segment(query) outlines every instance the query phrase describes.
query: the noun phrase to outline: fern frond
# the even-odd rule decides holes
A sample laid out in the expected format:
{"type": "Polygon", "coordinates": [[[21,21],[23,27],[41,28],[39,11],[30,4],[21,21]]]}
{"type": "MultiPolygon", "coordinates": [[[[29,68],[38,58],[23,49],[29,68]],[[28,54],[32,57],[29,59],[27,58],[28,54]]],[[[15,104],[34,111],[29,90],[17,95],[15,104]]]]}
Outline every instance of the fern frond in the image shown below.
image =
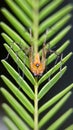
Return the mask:
{"type": "MultiPolygon", "coordinates": [[[[48,93],[49,95],[49,92],[60,79],[66,71],[67,70],[67,66],[65,64],[69,59],[72,55],[72,52],[64,56],[64,58],[52,67],[40,77],[36,77],[31,73],[30,62],[31,62],[29,59],[31,50],[29,46],[33,47],[34,53],[33,51],[32,57],[33,57],[38,53],[39,56],[42,57],[43,43],[45,42],[45,38],[46,36],[46,42],[45,49],[50,50],[58,44],[66,35],[70,31],[71,27],[71,25],[67,25],[67,24],[72,16],[70,12],[73,10],[73,5],[69,4],[59,9],[59,6],[65,1],[63,0],[52,0],[54,1],[48,0],[15,0],[16,1],[10,0],[5,0],[5,1],[9,8],[7,10],[5,7],[1,9],[1,13],[2,13],[9,23],[9,25],[2,21],[0,22],[0,26],[3,30],[3,33],[1,34],[5,41],[4,46],[7,50],[8,54],[6,58],[2,60],[2,63],[10,75],[12,79],[14,79],[15,83],[13,83],[10,79],[3,75],[1,75],[2,80],[4,81],[7,87],[7,89],[1,87],[1,91],[4,96],[7,100],[10,105],[10,106],[5,103],[1,104],[4,110],[7,114],[8,115],[4,117],[4,121],[7,126],[10,130],[26,130],[35,129],[33,130],[44,129],[45,124],[47,130],[59,130],[59,129],[70,115],[73,113],[73,108],[70,108],[55,121],[50,124],[46,125],[62,108],[62,107],[68,99],[72,93],[71,90],[73,87],[73,83],[63,90],[54,96],[49,99],[43,104],[42,103],[40,107],[39,104],[42,100],[42,98],[44,99],[46,94],[48,93]],[[23,77],[5,60],[7,59],[9,55],[10,55],[17,66],[22,72],[24,74],[25,78],[23,80],[23,77]],[[52,77],[48,82],[48,80],[51,75],[52,77]],[[45,33],[47,29],[47,37],[45,33]],[[30,29],[31,27],[31,35],[30,33],[30,29]],[[39,115],[43,115],[42,117],[39,115]],[[60,67],[63,66],[62,68],[60,67]]],[[[56,49],[56,52],[46,57],[45,61],[46,65],[45,68],[49,66],[51,63],[55,61],[57,57],[56,53],[59,55],[63,53],[67,48],[70,43],[70,40],[66,39],[61,46],[56,49]]],[[[65,129],[67,130],[70,129],[72,130],[73,126],[72,125],[65,129]]]]}

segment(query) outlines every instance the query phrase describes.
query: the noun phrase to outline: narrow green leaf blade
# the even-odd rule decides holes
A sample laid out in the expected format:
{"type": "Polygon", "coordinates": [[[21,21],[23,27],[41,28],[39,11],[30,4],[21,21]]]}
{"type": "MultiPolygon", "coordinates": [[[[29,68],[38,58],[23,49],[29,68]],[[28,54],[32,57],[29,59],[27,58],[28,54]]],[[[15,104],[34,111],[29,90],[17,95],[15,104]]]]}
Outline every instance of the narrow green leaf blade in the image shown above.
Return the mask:
{"type": "Polygon", "coordinates": [[[66,60],[70,60],[68,59],[72,56],[72,52],[69,53],[69,54],[62,59],[63,60],[59,62],[52,68],[42,76],[38,82],[39,85],[47,79],[59,69],[60,69],[61,65],[63,65],[68,61],[66,60]]]}
{"type": "MultiPolygon", "coordinates": [[[[26,1],[30,7],[33,7],[33,0],[29,1],[31,0],[26,0],[26,1]]],[[[25,0],[23,0],[23,1],[24,1],[25,0]]]]}
{"type": "MultiPolygon", "coordinates": [[[[60,32],[58,32],[60,33],[56,35],[50,42],[50,48],[54,47],[62,38],[63,40],[63,38],[70,30],[72,26],[70,25],[66,27],[60,32]]],[[[49,45],[47,43],[47,48],[49,48],[49,45]]],[[[68,41],[69,41],[69,40],[68,39],[68,41]]]]}
{"type": "Polygon", "coordinates": [[[58,11],[56,11],[58,12],[54,14],[46,20],[41,24],[39,30],[39,34],[43,33],[47,28],[49,28],[59,20],[69,13],[73,8],[73,6],[68,4],[68,5],[58,11]]]}
{"type": "Polygon", "coordinates": [[[4,116],[3,119],[4,122],[8,128],[8,130],[19,130],[16,125],[12,122],[13,121],[8,118],[9,117],[4,116]]]}
{"type": "Polygon", "coordinates": [[[48,121],[58,112],[68,99],[71,95],[71,92],[70,92],[64,96],[51,110],[40,120],[39,124],[39,128],[41,128],[44,124],[48,123],[46,122],[48,121]]]}
{"type": "Polygon", "coordinates": [[[20,35],[21,36],[29,43],[30,43],[30,38],[29,34],[26,30],[24,26],[16,19],[17,18],[13,16],[7,9],[3,8],[1,10],[2,13],[5,17],[10,23],[14,28],[15,30],[16,28],[16,30],[20,35]]]}
{"type": "Polygon", "coordinates": [[[33,122],[33,119],[31,117],[27,112],[16,100],[11,94],[8,93],[10,92],[6,92],[8,91],[3,88],[1,88],[1,91],[2,93],[10,104],[13,108],[20,116],[23,120],[27,122],[28,126],[29,125],[32,129],[34,124],[33,122]]]}
{"type": "Polygon", "coordinates": [[[73,124],[69,126],[64,130],[73,130],[73,124]]]}
{"type": "MultiPolygon", "coordinates": [[[[32,15],[30,14],[32,14],[32,10],[30,6],[27,2],[27,1],[22,0],[24,1],[20,0],[15,0],[15,1],[24,12],[25,13],[26,13],[31,20],[33,19],[32,15]],[[23,4],[23,2],[24,2],[24,3],[23,4]]],[[[30,1],[30,3],[31,3],[31,2],[30,1]]]]}
{"type": "Polygon", "coordinates": [[[46,109],[50,107],[54,104],[65,95],[67,94],[65,93],[69,93],[69,91],[73,88],[73,84],[70,85],[62,91],[55,96],[44,104],[44,105],[39,108],[39,114],[46,110],[46,109]]]}
{"type": "MultiPolygon", "coordinates": [[[[29,58],[28,57],[23,50],[25,50],[25,46],[24,48],[23,44],[15,42],[6,34],[4,33],[2,33],[2,36],[6,42],[10,47],[8,51],[9,54],[11,49],[12,50],[13,50],[16,55],[17,55],[16,58],[17,59],[18,56],[29,69],[29,58]]],[[[5,45],[5,44],[4,43],[4,45],[5,45]]],[[[16,61],[17,61],[18,60],[16,60],[16,61]]]]}
{"type": "Polygon", "coordinates": [[[43,86],[43,87],[40,91],[38,95],[38,98],[39,100],[50,90],[53,86],[61,77],[65,72],[67,68],[68,67],[64,67],[61,71],[56,74],[48,83],[47,82],[45,86],[43,86]]]}
{"type": "MultiPolygon", "coordinates": [[[[18,57],[7,44],[4,44],[5,47],[8,52],[12,58],[16,63],[17,65],[22,71],[33,85],[36,83],[36,82],[33,76],[29,70],[25,65],[25,63],[21,61],[18,57]]],[[[25,57],[25,61],[26,63],[26,59],[25,57]]]]}
{"type": "Polygon", "coordinates": [[[49,4],[42,10],[41,11],[39,15],[39,19],[40,21],[44,19],[45,17],[51,13],[56,9],[58,9],[56,8],[60,6],[59,5],[65,0],[58,0],[60,1],[54,0],[56,1],[53,1],[49,4]]]}
{"type": "MultiPolygon", "coordinates": [[[[63,53],[63,51],[67,48],[70,43],[70,41],[66,41],[60,48],[55,51],[59,54],[59,55],[63,53]]],[[[57,58],[57,55],[54,53],[52,54],[47,58],[46,63],[48,65],[54,60],[57,58]]]]}
{"type": "Polygon", "coordinates": [[[54,122],[51,126],[46,129],[49,130],[58,130],[56,129],[60,128],[61,124],[62,126],[64,122],[69,118],[72,113],[73,115],[73,109],[69,109],[68,111],[64,113],[61,117],[54,122]]]}
{"type": "Polygon", "coordinates": [[[52,0],[40,0],[39,3],[39,7],[41,8],[49,2],[52,0]]]}
{"type": "MultiPolygon", "coordinates": [[[[58,44],[59,41],[62,40],[62,39],[70,30],[72,26],[70,25],[68,26],[56,35],[50,42],[45,45],[47,46],[45,46],[48,51],[49,47],[52,48],[53,47],[57,44],[58,44]],[[51,46],[49,46],[49,45],[50,45],[51,46]]],[[[39,54],[40,52],[40,56],[42,54],[42,50],[40,50],[39,54]]],[[[70,43],[70,41],[68,40],[66,41],[70,43]]]]}
{"type": "Polygon", "coordinates": [[[30,98],[30,99],[34,99],[34,94],[30,87],[26,82],[27,81],[24,81],[20,75],[15,71],[13,67],[10,66],[12,65],[10,65],[4,60],[2,60],[2,62],[5,67],[10,74],[15,80],[18,84],[23,90],[30,98]]]}
{"type": "Polygon", "coordinates": [[[28,45],[26,43],[16,32],[3,22],[1,22],[0,25],[3,30],[12,38],[14,42],[20,43],[23,44],[23,47],[28,48],[28,45]]]}
{"type": "MultiPolygon", "coordinates": [[[[71,18],[71,14],[69,14],[65,16],[55,24],[48,30],[46,39],[49,39],[50,38],[60,30],[70,19],[71,18]]],[[[39,40],[38,46],[41,46],[39,45],[43,44],[45,38],[45,34],[41,36],[39,40]]]]}
{"type": "MultiPolygon", "coordinates": [[[[29,130],[29,129],[26,125],[15,112],[6,104],[2,104],[2,107],[10,118],[15,124],[18,128],[19,130],[26,129],[24,130],[29,130]]],[[[15,130],[16,130],[16,129],[15,128],[15,130]]]]}
{"type": "Polygon", "coordinates": [[[32,22],[30,20],[28,16],[27,18],[27,14],[26,16],[24,12],[23,14],[23,12],[15,2],[11,0],[5,0],[5,1],[8,5],[12,11],[16,16],[24,25],[24,26],[31,27],[32,22]]]}
{"type": "Polygon", "coordinates": [[[7,86],[13,93],[22,104],[26,107],[29,112],[34,113],[34,109],[32,105],[29,101],[25,96],[25,94],[24,96],[22,92],[21,94],[21,92],[9,79],[3,75],[1,75],[2,80],[4,81],[7,86]]]}

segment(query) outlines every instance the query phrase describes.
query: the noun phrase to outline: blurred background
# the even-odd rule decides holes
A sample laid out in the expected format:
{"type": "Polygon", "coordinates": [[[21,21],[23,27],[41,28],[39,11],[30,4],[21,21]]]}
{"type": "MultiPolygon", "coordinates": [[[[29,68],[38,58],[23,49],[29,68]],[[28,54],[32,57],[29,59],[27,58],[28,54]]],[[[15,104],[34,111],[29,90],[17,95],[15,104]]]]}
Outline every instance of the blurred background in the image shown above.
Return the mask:
{"type": "MultiPolygon", "coordinates": [[[[73,82],[73,55],[68,62],[66,64],[68,67],[68,69],[64,76],[60,80],[50,92],[49,99],[51,94],[51,96],[54,95],[60,91],[73,82]]],[[[72,28],[70,31],[65,37],[62,42],[68,39],[72,42],[71,43],[67,49],[66,49],[64,53],[65,55],[69,53],[69,52],[73,52],[73,27],[72,28]]],[[[7,129],[2,120],[2,119],[5,114],[1,107],[1,104],[4,102],[6,102],[5,98],[3,97],[1,93],[0,94],[0,130],[7,130],[7,129]]],[[[3,45],[4,41],[2,37],[0,35],[0,60],[5,58],[7,54],[7,53],[3,45]]],[[[63,112],[67,110],[69,108],[73,107],[73,93],[72,95],[64,106],[61,110],[63,112]]],[[[3,66],[1,62],[0,63],[0,75],[3,74],[4,74],[8,77],[9,76],[7,72],[3,66]]],[[[67,121],[64,125],[64,127],[73,123],[73,114],[67,121]]],[[[73,0],[65,0],[64,2],[60,7],[60,8],[64,6],[69,3],[72,3],[73,5],[73,0]]],[[[0,8],[5,7],[6,7],[6,5],[4,1],[5,0],[0,0],[0,8]]],[[[0,87],[6,87],[2,80],[0,78],[0,87]]],[[[5,21],[4,17],[1,15],[1,11],[0,14],[0,19],[1,21],[5,21]]],[[[73,26],[73,16],[69,22],[69,24],[71,24],[73,26]]],[[[0,34],[2,31],[0,27],[0,29],[0,34]]],[[[46,95],[46,100],[48,97],[48,95],[46,95]]],[[[44,102],[46,101],[42,101],[42,103],[44,102]]],[[[73,12],[70,13],[73,14],[73,12]]],[[[63,130],[63,128],[60,129],[63,130]]],[[[61,114],[60,112],[59,115],[61,114]]]]}

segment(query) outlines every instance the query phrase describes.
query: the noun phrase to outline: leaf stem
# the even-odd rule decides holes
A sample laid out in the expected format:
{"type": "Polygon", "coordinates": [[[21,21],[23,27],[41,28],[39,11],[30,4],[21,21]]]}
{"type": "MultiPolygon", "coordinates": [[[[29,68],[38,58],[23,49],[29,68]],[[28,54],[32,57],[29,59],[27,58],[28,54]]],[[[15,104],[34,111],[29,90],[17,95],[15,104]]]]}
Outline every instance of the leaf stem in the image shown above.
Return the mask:
{"type": "Polygon", "coordinates": [[[38,86],[37,83],[34,87],[35,94],[34,105],[35,108],[34,113],[34,130],[38,130],[38,86]]]}
{"type": "Polygon", "coordinates": [[[38,0],[34,0],[33,14],[33,36],[34,44],[33,42],[34,48],[34,54],[35,56],[38,50],[38,28],[39,22],[38,18],[39,8],[38,10],[39,6],[39,1],[38,0]]]}

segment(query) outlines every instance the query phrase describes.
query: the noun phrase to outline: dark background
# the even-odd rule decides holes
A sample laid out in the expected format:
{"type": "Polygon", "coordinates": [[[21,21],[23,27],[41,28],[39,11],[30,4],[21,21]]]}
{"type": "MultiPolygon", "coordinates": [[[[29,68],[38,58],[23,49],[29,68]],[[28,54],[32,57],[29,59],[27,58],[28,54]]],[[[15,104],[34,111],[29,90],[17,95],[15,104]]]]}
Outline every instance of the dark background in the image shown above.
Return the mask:
{"type": "MultiPolygon", "coordinates": [[[[44,103],[47,99],[59,92],[65,88],[67,87],[65,86],[67,86],[73,82],[73,55],[68,62],[66,64],[68,67],[68,69],[66,73],[65,74],[55,86],[50,92],[50,95],[47,95],[45,98],[46,100],[42,100],[41,104],[42,103],[44,103]]],[[[67,34],[63,40],[64,41],[68,39],[70,39],[71,43],[67,49],[65,50],[64,55],[68,54],[69,52],[73,52],[73,26],[72,28],[68,34],[67,34]]],[[[70,108],[73,107],[73,93],[72,95],[64,106],[58,114],[54,119],[54,121],[57,117],[70,108]]],[[[7,102],[6,101],[2,95],[1,94],[0,92],[0,130],[5,130],[7,129],[3,126],[2,119],[3,115],[5,114],[1,107],[1,105],[3,102],[7,102]]],[[[4,41],[0,35],[0,59],[2,59],[6,57],[7,53],[3,46],[4,41]]],[[[67,121],[61,129],[62,130],[69,125],[73,123],[73,114],[67,121]]],[[[3,74],[7,75],[8,77],[8,74],[5,69],[1,63],[0,61],[0,75],[3,74]]],[[[69,3],[72,3],[73,5],[73,0],[65,0],[64,2],[60,7],[60,8],[69,3]]],[[[3,7],[5,6],[6,7],[4,0],[0,0],[0,6],[3,7]]],[[[69,22],[69,24],[73,25],[73,16],[69,22]]],[[[5,88],[5,86],[1,79],[0,80],[0,86],[4,86],[5,88]]],[[[0,16],[1,21],[5,21],[4,17],[1,15],[0,16]]],[[[1,28],[0,27],[0,32],[2,32],[1,28]]],[[[47,129],[45,128],[43,128],[43,130],[47,129]]],[[[73,12],[70,13],[73,14],[73,12]]]]}

